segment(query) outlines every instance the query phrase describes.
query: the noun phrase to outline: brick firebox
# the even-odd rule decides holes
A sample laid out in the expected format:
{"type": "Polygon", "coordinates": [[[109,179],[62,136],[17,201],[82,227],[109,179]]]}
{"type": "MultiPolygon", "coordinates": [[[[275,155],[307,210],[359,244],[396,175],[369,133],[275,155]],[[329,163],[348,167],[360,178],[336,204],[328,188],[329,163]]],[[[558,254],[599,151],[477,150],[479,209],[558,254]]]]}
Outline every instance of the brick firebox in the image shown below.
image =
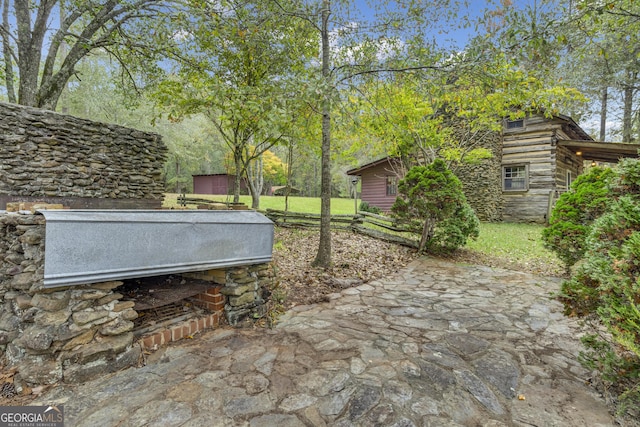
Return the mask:
{"type": "Polygon", "coordinates": [[[207,291],[192,298],[194,304],[209,312],[200,317],[176,324],[142,337],[139,341],[144,351],[154,350],[173,342],[186,338],[193,338],[193,336],[206,330],[218,327],[223,319],[225,302],[225,297],[221,294],[222,286],[209,288],[207,291]]]}

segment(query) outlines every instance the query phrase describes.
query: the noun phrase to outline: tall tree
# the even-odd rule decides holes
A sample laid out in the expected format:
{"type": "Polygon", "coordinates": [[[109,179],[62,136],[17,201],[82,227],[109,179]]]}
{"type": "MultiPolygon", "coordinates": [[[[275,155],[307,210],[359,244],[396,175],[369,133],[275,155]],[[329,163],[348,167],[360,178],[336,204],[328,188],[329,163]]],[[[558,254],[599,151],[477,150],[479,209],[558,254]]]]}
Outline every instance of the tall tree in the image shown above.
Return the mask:
{"type": "MultiPolygon", "coordinates": [[[[331,211],[331,101],[332,95],[330,91],[324,91],[322,100],[321,115],[322,113],[321,173],[321,216],[319,246],[313,265],[324,267],[328,267],[331,262],[331,231],[330,227],[331,211]]],[[[330,87],[332,86],[330,69],[331,51],[329,36],[329,20],[331,13],[331,4],[330,0],[323,0],[321,12],[321,24],[320,28],[321,40],[321,68],[323,83],[330,87]]]]}
{"type": "Polygon", "coordinates": [[[588,95],[599,101],[599,110],[592,113],[600,115],[600,139],[604,140],[607,133],[620,135],[623,141],[630,142],[638,137],[634,130],[638,105],[638,90],[640,86],[640,61],[637,57],[640,53],[640,40],[638,34],[640,30],[639,5],[635,2],[620,1],[616,2],[598,2],[582,0],[574,3],[570,1],[565,12],[568,17],[564,26],[566,30],[567,59],[559,72],[566,76],[588,95]],[[606,127],[610,117],[622,124],[608,133],[606,127]]]}
{"type": "Polygon", "coordinates": [[[395,73],[442,67],[438,61],[446,55],[435,49],[429,31],[437,31],[436,27],[445,23],[442,17],[450,18],[456,15],[455,6],[456,2],[445,0],[427,3],[411,0],[407,2],[367,2],[374,16],[366,19],[358,15],[355,5],[352,1],[338,1],[322,0],[294,8],[288,8],[280,3],[284,15],[301,19],[313,25],[321,42],[319,78],[315,82],[320,101],[318,110],[322,117],[321,158],[322,162],[320,243],[313,264],[322,267],[329,267],[331,262],[330,201],[331,196],[332,114],[340,100],[341,88],[378,76],[386,78],[395,73]]]}
{"type": "Polygon", "coordinates": [[[97,1],[31,0],[2,0],[2,24],[0,29],[3,51],[2,57],[5,87],[9,101],[32,106],[54,109],[66,84],[76,71],[79,61],[98,49],[111,53],[116,60],[124,60],[126,51],[158,52],[158,41],[148,42],[151,37],[163,24],[159,16],[166,16],[169,2],[161,0],[101,0],[97,1]],[[138,37],[135,33],[144,28],[146,37],[138,37]]]}
{"type": "Polygon", "coordinates": [[[214,3],[195,0],[191,3],[192,13],[176,20],[178,30],[183,36],[184,48],[191,54],[192,62],[179,64],[176,72],[168,79],[159,84],[155,96],[162,104],[171,109],[171,115],[178,117],[202,112],[207,115],[233,154],[235,177],[234,201],[239,201],[240,184],[243,176],[247,178],[252,196],[252,208],[259,208],[261,174],[257,160],[263,153],[287,137],[301,89],[298,73],[305,73],[312,44],[305,36],[305,27],[298,22],[283,20],[272,8],[273,4],[268,2],[236,0],[214,3]]]}

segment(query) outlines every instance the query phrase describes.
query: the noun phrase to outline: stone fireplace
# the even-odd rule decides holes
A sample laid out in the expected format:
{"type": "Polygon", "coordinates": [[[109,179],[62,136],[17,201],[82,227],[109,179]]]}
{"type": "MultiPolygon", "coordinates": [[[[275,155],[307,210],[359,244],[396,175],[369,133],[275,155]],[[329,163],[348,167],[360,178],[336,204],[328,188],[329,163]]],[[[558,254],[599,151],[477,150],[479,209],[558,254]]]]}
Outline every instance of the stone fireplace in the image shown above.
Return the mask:
{"type": "Polygon", "coordinates": [[[0,247],[2,271],[0,279],[0,348],[6,365],[17,368],[19,381],[29,385],[54,383],[59,381],[77,382],[138,363],[142,352],[188,337],[225,322],[235,325],[247,318],[256,318],[265,314],[265,291],[272,279],[269,266],[274,226],[261,215],[251,211],[50,211],[36,212],[0,212],[0,247]],[[181,242],[184,248],[167,248],[168,241],[181,242]],[[120,254],[111,253],[121,247],[120,254]],[[116,227],[126,232],[115,232],[116,227]]]}

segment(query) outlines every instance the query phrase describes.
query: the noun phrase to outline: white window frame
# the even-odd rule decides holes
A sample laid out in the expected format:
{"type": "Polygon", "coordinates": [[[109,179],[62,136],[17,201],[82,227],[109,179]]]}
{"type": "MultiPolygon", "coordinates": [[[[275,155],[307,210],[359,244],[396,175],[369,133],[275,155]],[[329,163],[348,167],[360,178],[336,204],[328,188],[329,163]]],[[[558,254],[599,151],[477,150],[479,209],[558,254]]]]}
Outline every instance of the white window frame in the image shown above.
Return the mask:
{"type": "Polygon", "coordinates": [[[502,186],[504,192],[525,192],[529,190],[529,164],[523,163],[519,163],[517,164],[506,164],[502,165],[502,186]],[[513,180],[523,181],[522,186],[513,187],[513,180]],[[525,176],[518,176],[522,173],[525,176]],[[518,175],[514,176],[514,171],[518,175]],[[507,180],[511,181],[509,185],[507,180]]]}
{"type": "Polygon", "coordinates": [[[571,185],[573,181],[573,175],[571,170],[567,170],[566,173],[566,189],[569,190],[571,185]]]}

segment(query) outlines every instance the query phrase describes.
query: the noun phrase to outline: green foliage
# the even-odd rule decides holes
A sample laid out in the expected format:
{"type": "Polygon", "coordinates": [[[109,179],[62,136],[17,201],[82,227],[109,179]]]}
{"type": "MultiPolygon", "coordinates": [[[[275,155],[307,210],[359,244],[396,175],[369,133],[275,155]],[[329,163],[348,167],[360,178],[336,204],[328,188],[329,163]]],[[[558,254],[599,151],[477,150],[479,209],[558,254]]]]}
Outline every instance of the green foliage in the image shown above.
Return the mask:
{"type": "Polygon", "coordinates": [[[562,66],[561,75],[575,79],[587,95],[601,100],[597,114],[617,116],[619,105],[615,102],[609,102],[602,94],[607,93],[609,99],[622,99],[621,120],[616,117],[620,123],[606,130],[609,135],[626,142],[632,142],[638,139],[640,122],[636,113],[639,100],[636,88],[640,82],[640,63],[638,56],[638,46],[640,42],[640,2],[633,0],[606,1],[580,0],[574,4],[578,13],[579,19],[571,20],[568,28],[570,44],[577,48],[571,51],[566,66],[562,66]]]}
{"type": "Polygon", "coordinates": [[[434,233],[432,238],[428,245],[430,252],[453,252],[458,248],[466,245],[468,239],[477,239],[479,235],[479,221],[475,213],[469,204],[464,203],[450,216],[446,218],[434,229],[434,233]]]}
{"type": "Polygon", "coordinates": [[[66,113],[88,119],[117,124],[160,134],[168,149],[167,158],[164,169],[165,190],[175,192],[192,191],[192,174],[225,173],[222,159],[225,147],[223,142],[219,139],[211,122],[202,114],[192,116],[178,122],[161,117],[151,101],[145,97],[139,97],[135,106],[130,105],[112,79],[121,71],[117,65],[109,64],[107,56],[94,55],[81,61],[77,68],[78,72],[64,91],[57,106],[66,113]]]}
{"type": "Polygon", "coordinates": [[[621,410],[640,412],[640,161],[627,159],[614,168],[610,191],[613,200],[607,204],[605,212],[593,222],[586,238],[584,257],[570,280],[562,285],[562,298],[568,313],[597,319],[606,327],[613,341],[612,345],[604,338],[590,337],[584,341],[589,350],[584,356],[585,360],[602,370],[604,379],[616,383],[622,388],[621,410]]]}
{"type": "Polygon", "coordinates": [[[400,181],[398,188],[399,196],[391,209],[394,215],[401,221],[405,223],[414,231],[423,234],[419,246],[419,251],[438,252],[450,252],[465,244],[468,238],[477,238],[479,233],[479,222],[475,214],[468,204],[464,195],[460,181],[446,166],[443,160],[435,159],[429,166],[415,166],[408,171],[404,179],[400,181]]]}
{"type": "Polygon", "coordinates": [[[371,213],[376,214],[380,214],[381,212],[380,208],[373,206],[369,205],[366,201],[362,201],[359,206],[359,211],[362,211],[371,213]]]}
{"type": "MultiPolygon", "coordinates": [[[[246,177],[256,207],[262,189],[263,178],[256,164],[266,151],[292,137],[296,121],[291,118],[299,116],[302,98],[308,88],[300,80],[308,76],[306,65],[317,52],[309,34],[310,27],[302,20],[283,19],[281,7],[290,6],[288,2],[281,3],[230,0],[220,3],[195,0],[186,3],[191,7],[189,15],[177,16],[174,23],[176,33],[190,35],[184,38],[186,61],[182,61],[171,76],[155,85],[153,96],[159,105],[169,111],[169,117],[178,120],[197,113],[205,114],[231,152],[236,182],[240,182],[242,176],[246,177]]],[[[239,195],[237,190],[233,197],[238,201],[239,195]]]]}
{"type": "Polygon", "coordinates": [[[388,81],[368,81],[349,93],[350,108],[359,125],[358,131],[367,133],[368,137],[353,141],[345,151],[349,156],[364,152],[376,156],[388,155],[402,157],[409,164],[426,164],[438,157],[445,160],[451,169],[462,163],[478,163],[492,156],[492,152],[482,145],[484,139],[500,131],[503,117],[515,118],[542,111],[549,115],[557,114],[559,106],[584,100],[579,92],[556,82],[550,84],[517,67],[503,54],[498,52],[484,60],[481,66],[469,68],[465,56],[452,56],[447,62],[447,73],[430,73],[426,72],[398,76],[388,81]]]}
{"type": "Polygon", "coordinates": [[[608,185],[613,175],[612,169],[593,168],[586,174],[580,175],[573,183],[570,190],[562,195],[558,200],[550,218],[548,227],[543,230],[543,240],[546,247],[555,252],[560,259],[564,262],[567,270],[583,257],[586,249],[585,242],[586,237],[594,220],[604,212],[610,201],[608,185]]]}
{"type": "Polygon", "coordinates": [[[588,334],[581,338],[582,343],[588,350],[580,353],[579,360],[585,367],[591,370],[597,370],[600,374],[603,380],[610,384],[616,384],[621,391],[620,395],[617,399],[617,412],[621,415],[625,413],[637,419],[638,415],[640,398],[640,366],[637,359],[624,354],[621,358],[620,351],[615,348],[600,335],[592,334],[588,334]]]}

